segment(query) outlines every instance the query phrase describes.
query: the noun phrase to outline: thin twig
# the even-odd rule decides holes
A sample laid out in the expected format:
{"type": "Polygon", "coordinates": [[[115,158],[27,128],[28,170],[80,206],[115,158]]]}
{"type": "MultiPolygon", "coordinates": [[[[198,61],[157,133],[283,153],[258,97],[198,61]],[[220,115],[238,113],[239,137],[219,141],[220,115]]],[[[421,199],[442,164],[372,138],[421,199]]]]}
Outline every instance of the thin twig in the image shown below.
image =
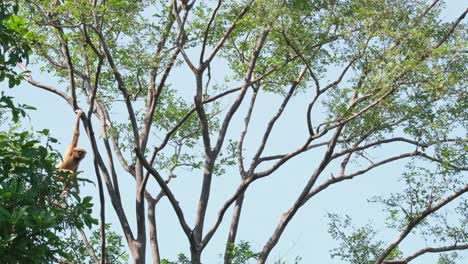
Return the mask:
{"type": "Polygon", "coordinates": [[[95,252],[93,248],[90,244],[85,233],[83,229],[79,229],[80,234],[82,238],[83,243],[84,243],[87,250],[95,264],[97,264],[101,263],[97,257],[95,252]]]}

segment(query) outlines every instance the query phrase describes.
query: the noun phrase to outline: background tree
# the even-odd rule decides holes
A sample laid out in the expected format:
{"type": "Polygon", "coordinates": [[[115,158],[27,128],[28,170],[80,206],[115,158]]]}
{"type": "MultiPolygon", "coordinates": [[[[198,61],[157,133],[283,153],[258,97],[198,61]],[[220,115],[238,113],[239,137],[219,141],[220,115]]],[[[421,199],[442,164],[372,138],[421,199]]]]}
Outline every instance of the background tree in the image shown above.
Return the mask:
{"type": "MultiPolygon", "coordinates": [[[[89,227],[97,221],[91,217],[92,209],[91,196],[81,198],[75,190],[71,190],[72,199],[65,201],[59,196],[63,189],[63,184],[57,181],[56,165],[59,159],[59,155],[53,148],[53,144],[58,141],[50,135],[48,129],[34,132],[24,128],[22,122],[27,115],[27,110],[36,110],[31,106],[19,103],[12,97],[6,95],[2,90],[0,98],[0,216],[0,253],[2,257],[2,263],[50,263],[55,262],[66,263],[76,255],[68,253],[76,247],[85,248],[85,244],[76,237],[72,244],[63,241],[63,237],[70,233],[75,234],[78,228],[83,238],[87,242],[83,229],[85,225],[89,227]]],[[[28,60],[31,42],[30,33],[26,25],[26,21],[17,15],[19,7],[17,2],[0,2],[0,82],[7,80],[10,89],[22,82],[23,75],[14,70],[16,64],[28,60]]],[[[120,237],[114,233],[109,232],[109,242],[108,259],[116,263],[114,255],[118,253],[118,258],[125,260],[126,254],[122,253],[120,237]]],[[[84,249],[77,263],[82,263],[81,259],[95,253],[91,250],[84,249]]],[[[93,234],[91,245],[97,240],[93,234]]]]}
{"type": "MultiPolygon", "coordinates": [[[[100,238],[100,230],[93,230],[91,235],[87,244],[83,243],[74,229],[67,238],[66,236],[67,251],[70,263],[85,263],[94,264],[96,260],[92,258],[101,259],[99,248],[101,239],[100,238]],[[91,247],[93,252],[98,252],[98,255],[94,256],[90,255],[90,249],[86,247],[91,247]]],[[[125,247],[122,242],[122,237],[120,236],[110,229],[110,225],[108,223],[105,227],[106,231],[106,238],[107,244],[105,261],[108,263],[128,263],[128,256],[126,253],[125,247]]]]}
{"type": "Polygon", "coordinates": [[[49,135],[49,131],[45,130],[34,133],[27,131],[21,131],[18,118],[7,114],[17,112],[26,114],[22,106],[14,105],[11,97],[3,96],[2,103],[6,97],[8,103],[4,106],[0,105],[5,111],[0,113],[4,121],[0,135],[0,251],[3,263],[28,263],[59,262],[70,257],[66,252],[67,248],[61,237],[71,230],[82,229],[86,224],[89,228],[96,220],[91,217],[92,209],[91,197],[80,198],[76,192],[72,191],[73,198],[65,201],[59,197],[64,187],[57,179],[56,165],[59,157],[49,143],[57,141],[49,135]],[[43,135],[39,140],[36,135],[43,135]],[[12,121],[7,120],[9,116],[12,121]],[[11,128],[7,129],[10,124],[11,128]]]}
{"type": "MultiPolygon", "coordinates": [[[[105,255],[105,218],[102,179],[135,263],[145,263],[147,246],[156,264],[160,261],[155,205],[164,197],[169,201],[190,247],[190,262],[201,263],[202,253],[219,229],[229,208],[233,208],[224,256],[225,263],[233,262],[230,253],[235,244],[246,193],[252,185],[260,185],[273,176],[288,177],[288,166],[301,157],[308,161],[300,167],[310,173],[287,211],[282,215],[258,256],[258,263],[265,263],[291,221],[305,204],[330,187],[356,179],[383,166],[401,166],[401,160],[411,161],[402,176],[408,187],[402,193],[374,199],[385,205],[390,214],[388,225],[400,232],[397,238],[374,242],[372,228],[357,229],[359,236],[352,236],[351,245],[359,241],[367,243],[357,248],[343,246],[332,254],[350,262],[404,263],[428,252],[452,251],[466,248],[466,230],[443,217],[447,207],[459,209],[449,217],[460,217],[462,223],[467,223],[463,196],[468,190],[466,179],[467,161],[466,25],[462,22],[468,10],[461,10],[458,18],[449,22],[440,21],[442,2],[437,0],[427,3],[420,1],[295,1],[185,1],[47,1],[24,1],[23,13],[34,38],[33,50],[44,66],[64,83],[64,89],[41,83],[26,73],[29,83],[64,99],[73,110],[87,106],[88,114],[83,119],[91,145],[101,204],[101,256],[105,255]],[[190,206],[179,204],[176,191],[169,186],[176,176],[201,175],[201,185],[184,187],[200,192],[193,218],[188,216],[190,206]],[[239,180],[231,196],[222,203],[216,216],[206,213],[213,201],[213,175],[231,175],[236,167],[239,180]],[[134,180],[135,223],[130,223],[119,185],[126,173],[134,180]],[[413,254],[403,250],[402,243],[410,234],[434,238],[441,234],[444,239],[429,242],[442,245],[423,249],[413,254]],[[274,135],[281,127],[280,119],[293,100],[302,114],[288,129],[289,136],[275,141],[274,135]],[[257,103],[265,98],[281,98],[279,105],[257,103]],[[170,77],[192,76],[182,87],[170,77]],[[100,139],[93,133],[93,119],[99,123],[100,139]],[[129,118],[118,118],[113,114],[123,109],[129,118]],[[272,113],[266,120],[259,117],[258,113],[272,113]],[[258,127],[264,127],[260,135],[251,133],[258,127]]],[[[346,219],[342,225],[332,216],[331,235],[337,239],[351,239],[339,229],[350,225],[346,219]]],[[[25,65],[18,66],[27,73],[25,65]]],[[[185,177],[177,177],[183,183],[185,177]]]]}

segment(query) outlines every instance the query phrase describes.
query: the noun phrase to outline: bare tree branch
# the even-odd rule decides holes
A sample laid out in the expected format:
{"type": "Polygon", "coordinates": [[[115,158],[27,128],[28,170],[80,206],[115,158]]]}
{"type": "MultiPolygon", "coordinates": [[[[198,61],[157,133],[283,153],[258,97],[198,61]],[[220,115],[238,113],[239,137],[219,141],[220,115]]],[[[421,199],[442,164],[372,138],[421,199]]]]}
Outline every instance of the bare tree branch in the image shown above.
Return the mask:
{"type": "Polygon", "coordinates": [[[111,52],[108,47],[105,39],[101,31],[100,31],[95,27],[94,29],[99,38],[101,44],[108,63],[112,70],[112,72],[118,84],[118,87],[122,94],[124,98],[126,107],[129,114],[129,118],[132,125],[133,136],[135,140],[135,144],[139,144],[137,143],[140,142],[140,137],[136,120],[136,118],[131,101],[130,95],[128,94],[126,86],[122,76],[115,63],[111,52]]]}
{"type": "Polygon", "coordinates": [[[439,2],[441,1],[439,0],[433,0],[433,1],[424,11],[418,18],[420,19],[427,15],[434,6],[439,2]]]}
{"type": "Polygon", "coordinates": [[[441,163],[439,164],[444,164],[449,166],[456,170],[463,171],[468,171],[468,167],[461,167],[446,161],[442,160],[441,159],[430,156],[424,153],[422,153],[421,156],[430,160],[434,162],[441,163]]]}
{"type": "Polygon", "coordinates": [[[130,244],[133,243],[134,237],[129,224],[124,210],[121,203],[120,197],[116,197],[116,193],[112,184],[108,170],[103,161],[98,149],[93,130],[88,128],[89,121],[82,114],[81,118],[85,120],[83,123],[88,134],[88,139],[89,137],[92,147],[94,156],[96,159],[97,164],[102,172],[103,176],[111,201],[123,230],[128,243],[130,244]]]}
{"type": "MultiPolygon", "coordinates": [[[[147,98],[146,103],[147,107],[152,105],[154,100],[154,95],[156,88],[156,80],[157,74],[159,67],[159,60],[161,56],[161,53],[166,44],[167,41],[170,35],[170,31],[173,26],[175,21],[175,17],[172,12],[168,12],[167,17],[167,23],[162,34],[161,38],[158,43],[156,47],[155,53],[153,57],[153,61],[158,63],[152,67],[149,76],[149,81],[147,93],[147,98]]],[[[181,9],[179,9],[175,12],[179,13],[181,9]]]]}
{"type": "Polygon", "coordinates": [[[184,8],[184,15],[182,19],[180,18],[179,14],[179,10],[177,6],[176,0],[172,0],[171,4],[172,6],[172,13],[174,16],[178,24],[179,28],[178,36],[177,37],[177,41],[176,41],[182,55],[186,63],[195,75],[199,70],[194,65],[186,53],[184,48],[185,40],[186,40],[185,25],[188,16],[189,10],[191,8],[184,8]]]}
{"type": "MultiPolygon", "coordinates": [[[[119,162],[124,169],[131,174],[134,175],[135,173],[134,169],[131,168],[128,164],[124,157],[119,145],[119,139],[115,132],[116,130],[113,126],[109,114],[106,109],[100,108],[98,108],[99,114],[104,116],[103,122],[101,125],[102,129],[101,130],[105,134],[107,139],[107,135],[110,135],[110,139],[113,147],[114,152],[116,155],[119,162]],[[109,133],[109,129],[111,130],[109,133]]],[[[110,153],[110,147],[109,149],[108,147],[109,151],[110,153]]]]}
{"type": "Polygon", "coordinates": [[[211,53],[202,65],[200,65],[202,70],[208,66],[222,47],[232,32],[235,28],[238,22],[247,12],[252,4],[253,4],[254,0],[249,0],[245,7],[241,10],[236,18],[226,31],[223,36],[219,41],[212,51],[211,53]]]}
{"type": "Polygon", "coordinates": [[[163,75],[155,92],[151,100],[150,100],[152,104],[148,105],[148,109],[143,120],[142,130],[141,134],[140,143],[140,148],[145,151],[148,140],[148,138],[154,114],[160,95],[168,77],[173,67],[180,52],[180,49],[176,49],[170,60],[169,64],[167,65],[163,75]]]}
{"type": "Polygon", "coordinates": [[[379,140],[372,142],[362,146],[357,146],[343,150],[343,151],[335,153],[332,158],[334,159],[349,153],[365,150],[374,147],[381,146],[385,144],[397,142],[402,142],[407,143],[413,145],[417,147],[427,148],[436,144],[442,143],[453,142],[457,142],[457,139],[443,139],[425,143],[410,139],[402,137],[393,137],[395,138],[391,138],[379,140]]]}
{"type": "Polygon", "coordinates": [[[59,38],[63,51],[65,60],[67,65],[69,77],[71,94],[72,94],[73,105],[73,109],[76,110],[78,107],[77,103],[76,90],[74,74],[74,69],[67,41],[65,39],[64,33],[62,28],[58,26],[54,26],[58,32],[59,38]]]}
{"type": "Polygon", "coordinates": [[[237,234],[238,227],[242,208],[244,199],[244,192],[242,192],[237,199],[234,207],[228,237],[225,249],[224,256],[224,264],[231,264],[232,262],[232,257],[230,253],[229,255],[229,251],[233,248],[237,234]]]}
{"type": "Polygon", "coordinates": [[[222,0],[218,0],[218,2],[210,17],[210,19],[206,27],[204,32],[203,43],[201,49],[199,63],[201,66],[203,63],[205,51],[207,44],[209,32],[212,24],[220,7],[222,3],[222,0]]]}
{"type": "MultiPolygon", "coordinates": [[[[312,148],[309,148],[309,144],[311,143],[314,138],[318,138],[326,133],[327,132],[323,131],[319,134],[315,134],[314,137],[308,137],[304,143],[303,144],[303,145],[287,154],[283,155],[266,157],[264,160],[273,160],[278,158],[278,161],[270,167],[270,168],[260,172],[257,172],[253,173],[253,177],[256,179],[265,177],[271,174],[275,171],[281,166],[289,160],[294,157],[312,148]]],[[[329,142],[323,144],[329,145],[329,142]]],[[[260,158],[258,163],[256,164],[260,164],[260,158]]]]}
{"type": "Polygon", "coordinates": [[[285,229],[288,224],[297,212],[302,205],[303,205],[309,191],[314,185],[316,181],[323,171],[328,165],[331,160],[331,157],[342,131],[343,127],[344,126],[340,126],[335,132],[332,138],[330,139],[328,147],[320,163],[316,169],[311,176],[309,180],[296,200],[291,208],[286,212],[282,216],[275,230],[267,242],[264,246],[260,256],[258,259],[257,264],[264,264],[274,246],[276,245],[285,229]]]}
{"type": "MultiPolygon", "coordinates": [[[[94,157],[94,163],[95,173],[98,183],[98,187],[100,203],[100,230],[101,242],[100,246],[101,250],[101,264],[105,264],[106,258],[106,247],[105,224],[105,202],[103,185],[100,172],[98,163],[96,157],[94,157]]],[[[90,101],[90,105],[87,116],[89,134],[94,136],[94,134],[91,119],[95,103],[101,69],[103,62],[103,58],[99,57],[98,65],[96,70],[95,79],[94,85],[90,101]]],[[[117,182],[114,182],[114,191],[116,187],[118,189],[118,185],[116,186],[117,182]]],[[[109,151],[107,155],[111,155],[109,151]]],[[[87,63],[87,57],[85,56],[87,63]]],[[[86,53],[86,50],[83,51],[86,53]]],[[[72,68],[68,67],[72,70],[72,68]]]]}
{"type": "Polygon", "coordinates": [[[246,117],[244,119],[244,126],[241,132],[239,141],[237,145],[238,161],[238,166],[241,177],[244,177],[245,173],[244,163],[243,156],[243,146],[245,137],[247,133],[251,117],[259,89],[254,89],[249,106],[246,117]]]}
{"type": "Polygon", "coordinates": [[[217,155],[221,149],[228,127],[233,116],[237,110],[239,106],[243,100],[245,94],[251,82],[251,81],[258,57],[263,46],[269,33],[269,30],[264,30],[261,34],[257,42],[247,71],[245,77],[245,81],[243,87],[241,88],[241,92],[236,100],[232,105],[225,117],[223,123],[219,132],[218,139],[215,148],[213,152],[217,155]]]}
{"type": "Polygon", "coordinates": [[[246,177],[241,183],[238,187],[235,193],[227,200],[219,211],[215,223],[206,234],[204,238],[203,237],[202,248],[204,248],[205,247],[212,237],[221,223],[225,213],[227,210],[238,198],[247,188],[254,180],[254,178],[252,177],[246,177]]]}
{"type": "MultiPolygon", "coordinates": [[[[230,229],[227,240],[225,249],[224,258],[224,263],[229,264],[231,261],[230,257],[229,252],[231,248],[235,242],[236,237],[241,214],[244,197],[244,192],[241,192],[237,198],[234,208],[231,221],[230,229]]],[[[244,140],[246,135],[257,96],[257,95],[260,90],[260,84],[258,87],[253,89],[253,92],[250,103],[248,108],[246,117],[244,119],[244,126],[241,132],[239,141],[237,145],[238,159],[239,172],[242,180],[247,176],[245,171],[243,157],[243,146],[244,140]]]]}
{"type": "Polygon", "coordinates": [[[460,245],[454,244],[455,245],[440,247],[427,247],[420,250],[407,257],[402,259],[392,260],[385,260],[381,263],[386,264],[406,264],[410,262],[416,258],[423,255],[427,253],[436,253],[452,251],[460,250],[464,250],[468,249],[468,244],[464,244],[460,245]]]}
{"type": "MultiPolygon", "coordinates": [[[[258,163],[259,164],[266,161],[270,161],[283,158],[286,156],[291,155],[289,154],[277,154],[279,155],[274,155],[262,157],[259,158],[258,163]]],[[[323,142],[315,144],[311,144],[307,146],[307,147],[303,149],[303,152],[305,152],[309,150],[324,146],[326,146],[330,143],[327,141],[325,142],[323,142]]],[[[339,140],[338,142],[340,142],[339,140]]]]}
{"type": "Polygon", "coordinates": [[[173,208],[177,215],[182,228],[186,235],[189,240],[192,241],[191,236],[191,230],[187,224],[182,210],[179,205],[179,202],[175,198],[175,197],[160,174],[147,162],[145,158],[142,154],[139,149],[135,149],[135,152],[138,158],[147,171],[149,171],[154,177],[165,194],[168,198],[173,208]]]}
{"type": "Polygon", "coordinates": [[[351,59],[351,60],[345,67],[341,72],[341,73],[337,80],[327,85],[327,86],[320,90],[320,93],[324,93],[329,90],[329,89],[334,87],[340,83],[342,83],[341,82],[346,74],[353,64],[357,61],[358,57],[356,56],[355,58],[351,59]]]}
{"type": "Polygon", "coordinates": [[[433,206],[431,205],[427,207],[427,209],[422,212],[417,216],[410,220],[406,227],[399,235],[397,239],[388,246],[378,258],[375,262],[375,264],[381,264],[394,248],[396,248],[407,236],[419,223],[433,213],[437,212],[440,209],[455,199],[467,192],[468,192],[468,185],[465,185],[465,187],[455,192],[438,203],[433,206]]]}
{"type": "Polygon", "coordinates": [[[63,98],[69,105],[73,107],[73,98],[67,95],[65,92],[48,85],[41,83],[33,79],[30,72],[23,64],[19,63],[16,65],[22,70],[25,75],[27,79],[28,83],[32,84],[32,85],[45,90],[56,94],[63,98]]]}
{"type": "Polygon", "coordinates": [[[320,185],[310,191],[306,197],[304,203],[317,194],[329,187],[329,186],[345,180],[350,180],[357,176],[364,174],[369,171],[376,168],[389,163],[406,158],[413,157],[420,155],[421,153],[416,151],[416,152],[407,153],[392,157],[373,164],[364,169],[360,170],[348,175],[344,175],[336,177],[333,176],[329,179],[320,185]]]}
{"type": "Polygon", "coordinates": [[[93,248],[90,244],[85,233],[83,229],[79,229],[80,234],[82,238],[83,243],[84,243],[86,248],[92,259],[95,264],[98,264],[102,262],[97,258],[97,257],[93,248]]]}
{"type": "MultiPolygon", "coordinates": [[[[455,30],[456,28],[465,17],[468,12],[468,8],[466,8],[462,14],[454,21],[449,29],[443,37],[443,38],[438,41],[435,45],[433,45],[432,49],[436,49],[446,42],[455,30]]],[[[429,56],[429,54],[426,55],[429,56]]]]}
{"type": "Polygon", "coordinates": [[[269,137],[270,134],[276,122],[282,114],[289,101],[293,94],[296,88],[300,83],[302,79],[306,72],[306,68],[304,68],[299,74],[297,78],[293,83],[290,88],[290,89],[284,99],[277,112],[273,117],[268,124],[259,147],[257,151],[252,159],[252,161],[251,165],[249,169],[249,173],[251,174],[257,165],[261,154],[262,154],[269,137]]]}

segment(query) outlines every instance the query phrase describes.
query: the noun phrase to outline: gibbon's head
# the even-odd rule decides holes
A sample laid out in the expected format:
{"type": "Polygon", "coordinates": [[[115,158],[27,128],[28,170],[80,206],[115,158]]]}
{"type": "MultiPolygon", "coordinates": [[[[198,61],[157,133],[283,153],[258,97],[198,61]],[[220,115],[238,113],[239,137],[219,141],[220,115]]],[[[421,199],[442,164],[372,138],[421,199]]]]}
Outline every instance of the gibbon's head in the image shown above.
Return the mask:
{"type": "Polygon", "coordinates": [[[75,147],[73,150],[73,157],[74,159],[79,161],[83,159],[85,157],[86,153],[87,153],[85,149],[80,147],[75,147]]]}

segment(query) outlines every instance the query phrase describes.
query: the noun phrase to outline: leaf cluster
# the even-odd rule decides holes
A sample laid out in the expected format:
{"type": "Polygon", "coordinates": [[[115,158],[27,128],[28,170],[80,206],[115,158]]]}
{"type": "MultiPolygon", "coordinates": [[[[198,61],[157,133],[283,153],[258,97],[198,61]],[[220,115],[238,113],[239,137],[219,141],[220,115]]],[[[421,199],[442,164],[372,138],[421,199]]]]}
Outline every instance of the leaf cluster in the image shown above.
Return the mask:
{"type": "MultiPolygon", "coordinates": [[[[384,242],[376,239],[377,234],[373,227],[369,224],[361,227],[354,227],[350,217],[346,215],[342,217],[336,214],[327,214],[330,221],[328,231],[332,238],[338,241],[340,246],[330,251],[333,258],[337,257],[350,263],[357,264],[369,264],[373,263],[383,251],[384,242]]],[[[402,254],[397,248],[385,259],[396,259],[402,254]]]]}
{"type": "Polygon", "coordinates": [[[260,255],[260,252],[254,252],[251,247],[250,243],[246,241],[240,241],[237,245],[231,244],[228,245],[228,249],[227,252],[230,264],[242,264],[253,263],[250,261],[253,261],[257,260],[260,255]]]}

